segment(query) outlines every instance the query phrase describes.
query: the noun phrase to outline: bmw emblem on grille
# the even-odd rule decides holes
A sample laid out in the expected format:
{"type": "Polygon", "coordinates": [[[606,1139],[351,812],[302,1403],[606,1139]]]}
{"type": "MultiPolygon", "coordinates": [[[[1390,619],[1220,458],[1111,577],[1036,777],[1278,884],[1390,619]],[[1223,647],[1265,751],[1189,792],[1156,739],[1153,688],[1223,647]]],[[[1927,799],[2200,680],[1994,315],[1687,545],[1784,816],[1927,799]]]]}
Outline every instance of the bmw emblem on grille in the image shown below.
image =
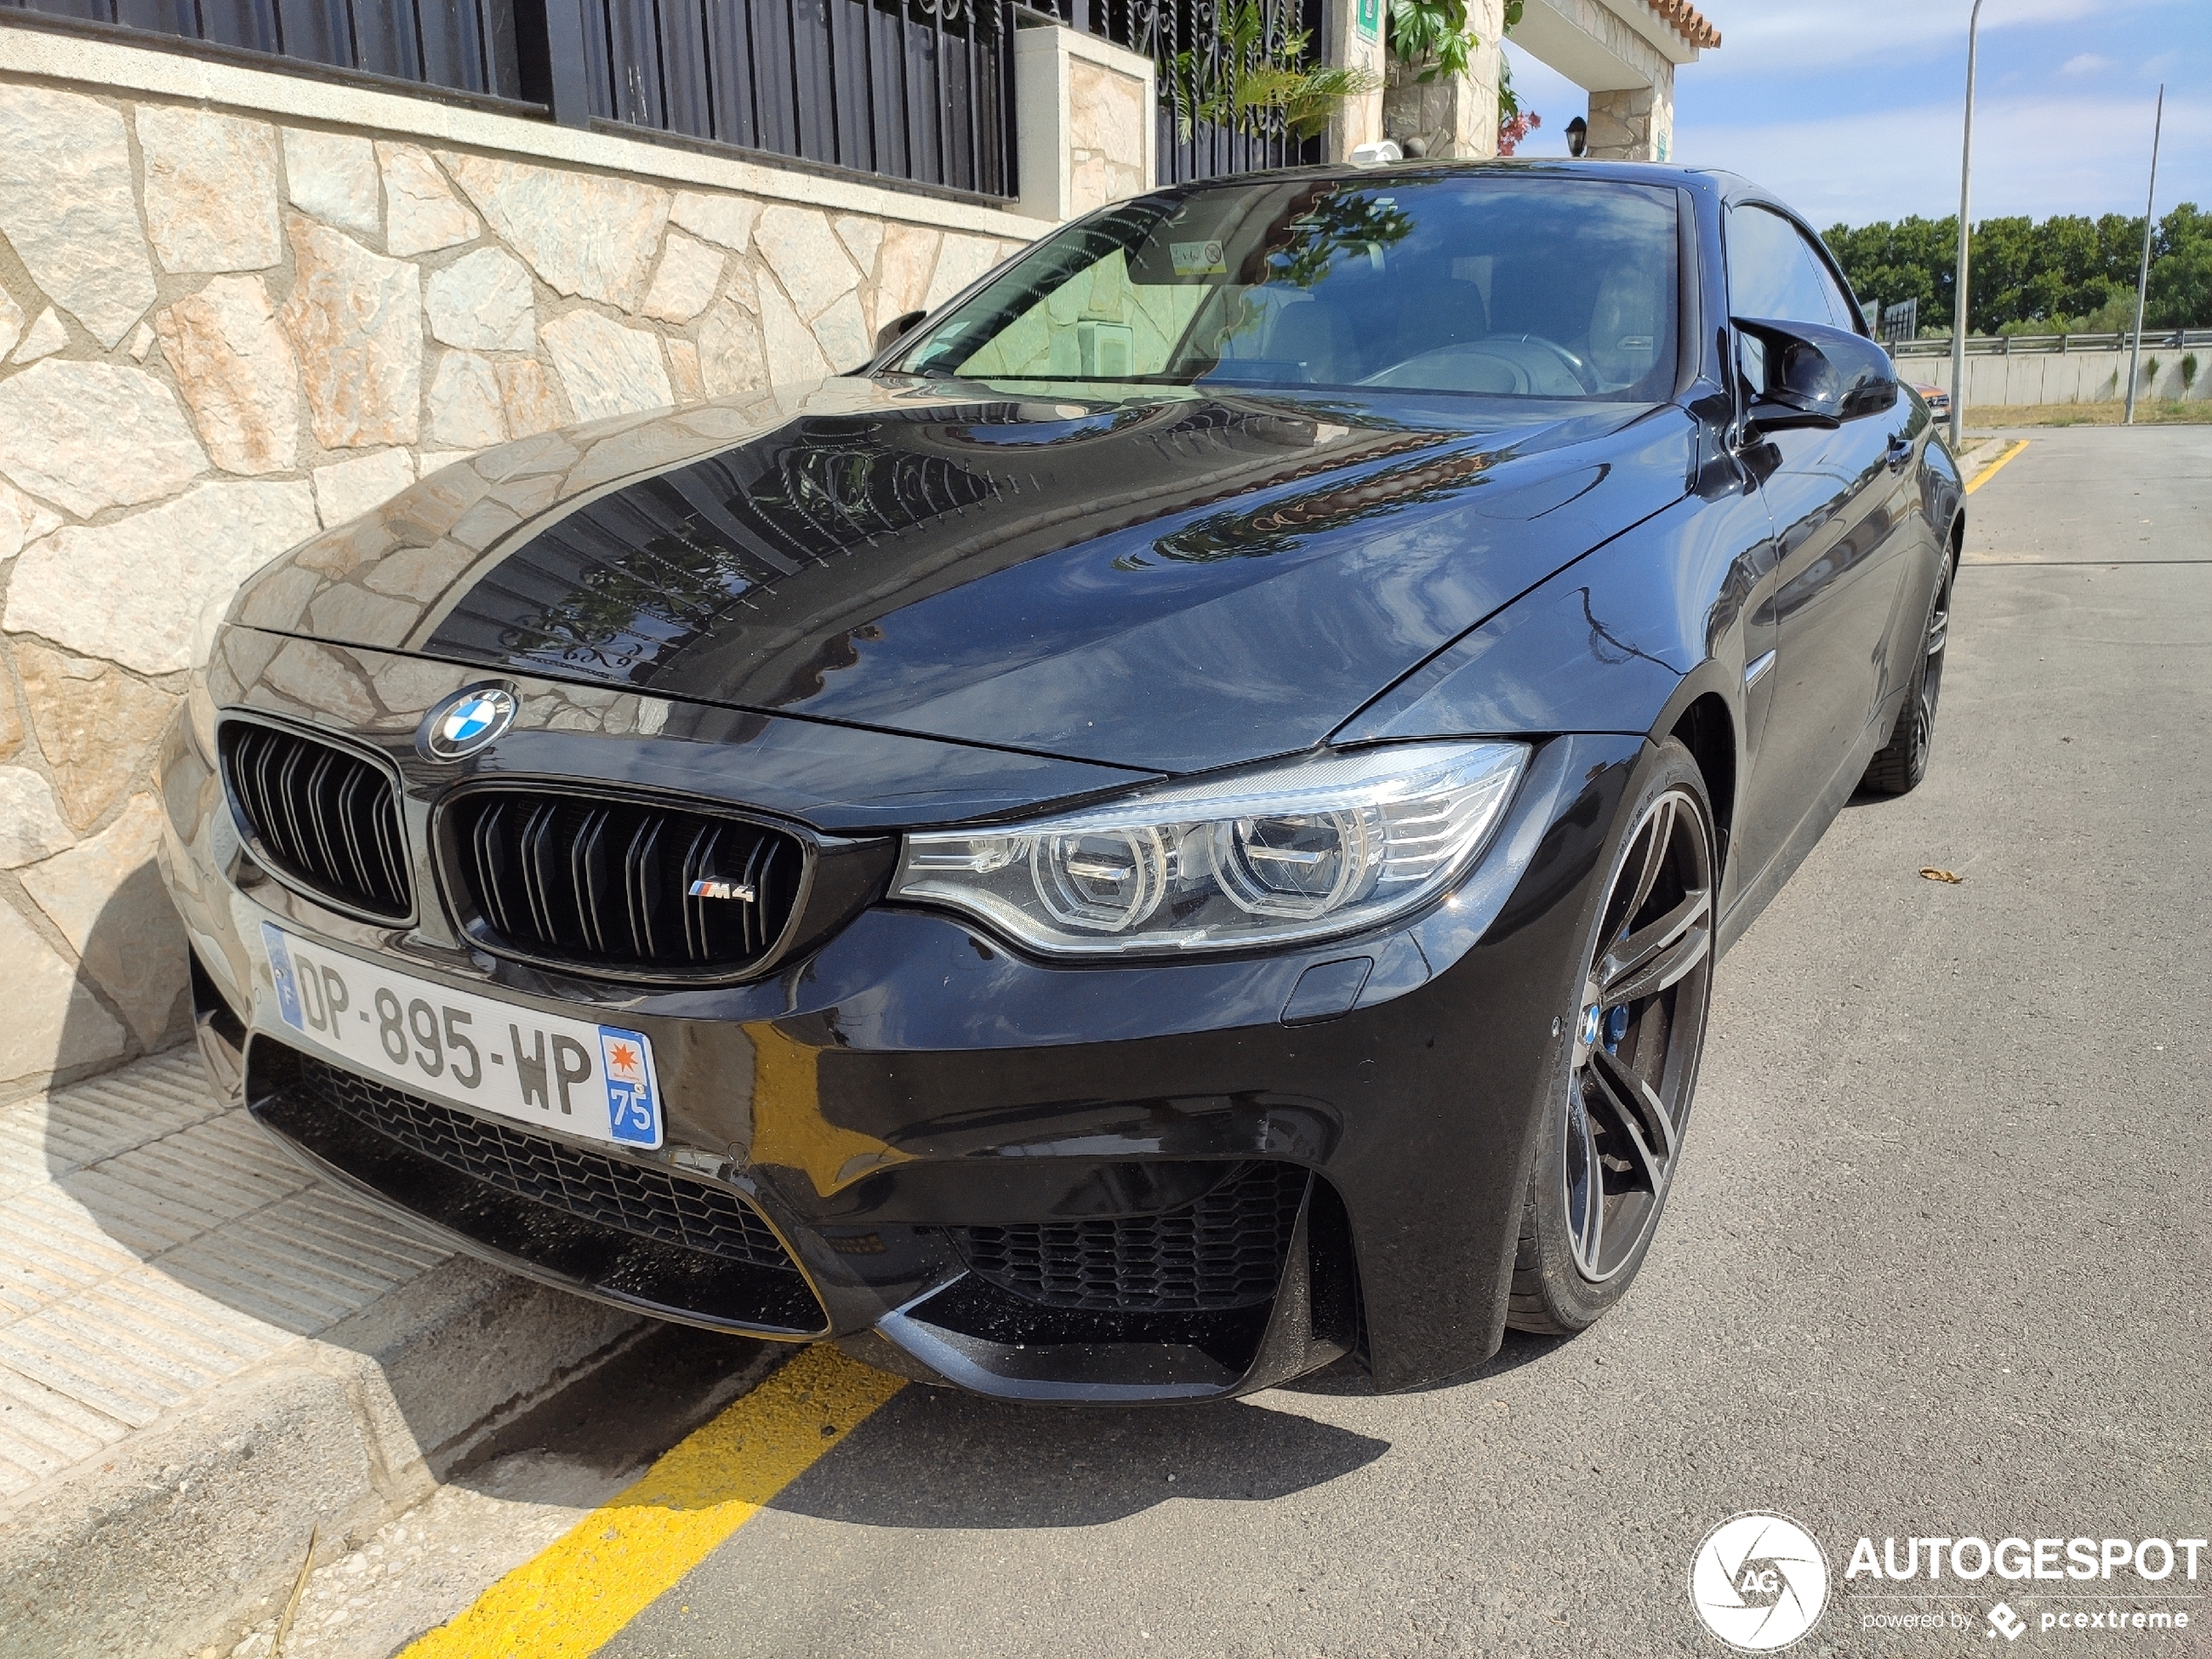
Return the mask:
{"type": "Polygon", "coordinates": [[[515,695],[502,685],[482,685],[470,688],[441,705],[427,717],[421,734],[422,747],[432,759],[455,761],[480,751],[501,736],[510,726],[518,707],[515,695]]]}

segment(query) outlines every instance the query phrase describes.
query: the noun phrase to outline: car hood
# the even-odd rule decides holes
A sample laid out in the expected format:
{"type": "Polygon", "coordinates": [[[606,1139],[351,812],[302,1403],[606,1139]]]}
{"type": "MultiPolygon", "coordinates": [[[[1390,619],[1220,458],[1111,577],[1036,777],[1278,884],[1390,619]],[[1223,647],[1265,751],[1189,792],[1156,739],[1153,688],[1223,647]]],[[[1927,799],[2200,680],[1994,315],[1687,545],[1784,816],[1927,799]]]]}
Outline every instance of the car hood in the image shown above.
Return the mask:
{"type": "Polygon", "coordinates": [[[766,396],[541,435],[434,473],[374,513],[311,540],[255,577],[230,613],[233,624],[519,674],[1148,770],[1198,770],[1310,746],[1430,655],[1567,563],[1685,493],[1692,424],[1679,409],[1555,404],[1523,412],[1456,398],[1352,400],[1158,388],[1029,388],[847,378],[780,402],[766,396]]]}

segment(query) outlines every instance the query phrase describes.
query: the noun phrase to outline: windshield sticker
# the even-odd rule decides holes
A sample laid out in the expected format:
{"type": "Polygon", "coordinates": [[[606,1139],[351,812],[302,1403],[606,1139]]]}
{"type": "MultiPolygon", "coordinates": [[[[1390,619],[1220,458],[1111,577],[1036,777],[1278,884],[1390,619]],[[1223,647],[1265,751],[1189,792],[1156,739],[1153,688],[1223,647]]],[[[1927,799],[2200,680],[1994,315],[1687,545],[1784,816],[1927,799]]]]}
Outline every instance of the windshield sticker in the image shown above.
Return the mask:
{"type": "Polygon", "coordinates": [[[1227,274],[1223,243],[1217,239],[1195,242],[1170,242],[1170,249],[1174,275],[1186,277],[1227,274]]]}

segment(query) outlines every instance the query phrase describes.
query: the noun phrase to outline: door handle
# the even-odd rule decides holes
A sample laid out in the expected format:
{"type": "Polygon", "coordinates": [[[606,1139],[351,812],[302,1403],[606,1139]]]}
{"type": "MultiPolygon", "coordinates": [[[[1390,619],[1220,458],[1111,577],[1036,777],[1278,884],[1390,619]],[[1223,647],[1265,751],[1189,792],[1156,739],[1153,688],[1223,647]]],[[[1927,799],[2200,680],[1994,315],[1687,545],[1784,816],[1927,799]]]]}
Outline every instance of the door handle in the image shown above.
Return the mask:
{"type": "Polygon", "coordinates": [[[1908,436],[1898,435],[1892,437],[1885,452],[1885,462],[1892,471],[1902,469],[1910,461],[1913,453],[1913,444],[1908,436]]]}

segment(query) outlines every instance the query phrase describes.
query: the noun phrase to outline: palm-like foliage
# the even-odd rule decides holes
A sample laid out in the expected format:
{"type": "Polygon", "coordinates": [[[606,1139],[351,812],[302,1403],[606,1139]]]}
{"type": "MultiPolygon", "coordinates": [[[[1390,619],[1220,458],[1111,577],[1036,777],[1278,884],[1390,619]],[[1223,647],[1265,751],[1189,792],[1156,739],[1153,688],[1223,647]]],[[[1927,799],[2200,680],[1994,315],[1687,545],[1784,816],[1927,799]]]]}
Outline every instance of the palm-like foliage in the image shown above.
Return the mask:
{"type": "Polygon", "coordinates": [[[1180,94],[1179,135],[1187,141],[1201,121],[1256,135],[1266,130],[1268,114],[1277,113],[1289,132],[1302,139],[1322,132],[1344,100],[1380,90],[1382,78],[1366,66],[1321,65],[1306,62],[1311,31],[1295,31],[1271,47],[1266,41],[1265,20],[1257,0],[1243,0],[1233,7],[1224,5],[1217,17],[1218,53],[1206,56],[1190,51],[1177,53],[1172,69],[1180,94]]]}

